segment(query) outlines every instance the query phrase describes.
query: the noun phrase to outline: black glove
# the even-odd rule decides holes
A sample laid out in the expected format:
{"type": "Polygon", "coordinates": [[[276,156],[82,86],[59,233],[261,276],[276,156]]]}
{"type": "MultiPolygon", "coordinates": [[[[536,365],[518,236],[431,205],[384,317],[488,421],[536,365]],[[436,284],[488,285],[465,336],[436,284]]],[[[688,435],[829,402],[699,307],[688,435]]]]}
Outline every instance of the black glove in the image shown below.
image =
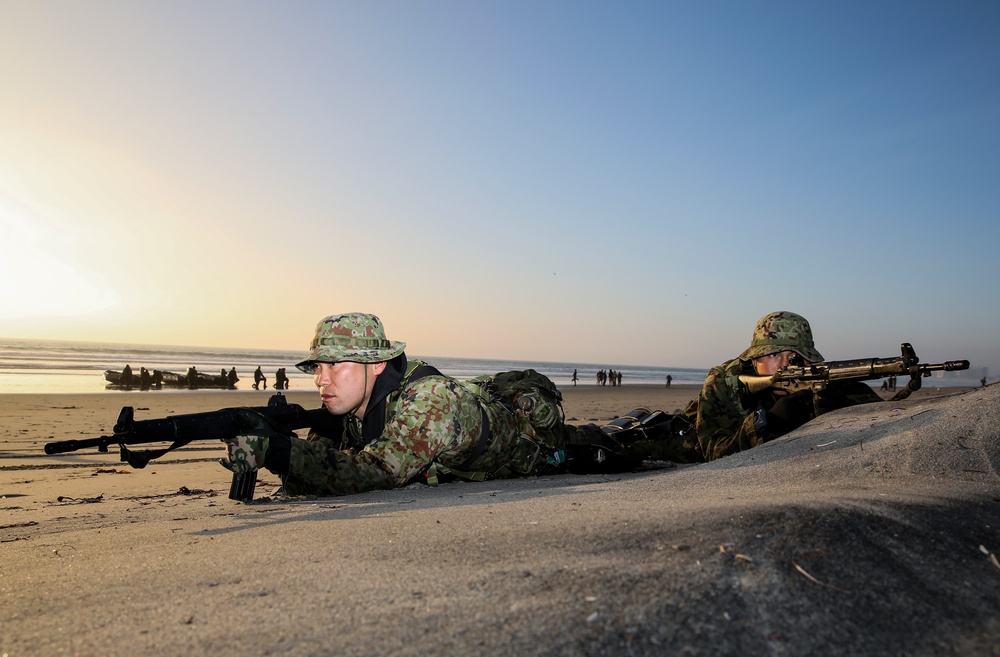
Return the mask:
{"type": "Polygon", "coordinates": [[[811,390],[801,390],[790,394],[782,396],[765,414],[766,419],[765,430],[768,437],[776,437],[784,435],[796,429],[814,417],[813,406],[813,394],[811,390]]]}
{"type": "Polygon", "coordinates": [[[291,434],[285,432],[274,426],[269,419],[257,412],[246,408],[235,409],[237,428],[240,434],[223,440],[227,445],[227,458],[219,460],[223,466],[236,473],[243,473],[265,467],[273,471],[280,471],[280,463],[284,466],[282,473],[287,471],[287,463],[289,458],[291,434]]]}
{"type": "Polygon", "coordinates": [[[817,416],[838,409],[856,405],[857,403],[846,395],[837,386],[830,385],[816,394],[816,400],[815,404],[817,416]]]}
{"type": "Polygon", "coordinates": [[[233,410],[236,416],[236,424],[239,431],[242,435],[246,435],[271,438],[275,434],[287,436],[286,432],[281,430],[272,423],[270,419],[255,410],[247,408],[237,408],[233,410]]]}

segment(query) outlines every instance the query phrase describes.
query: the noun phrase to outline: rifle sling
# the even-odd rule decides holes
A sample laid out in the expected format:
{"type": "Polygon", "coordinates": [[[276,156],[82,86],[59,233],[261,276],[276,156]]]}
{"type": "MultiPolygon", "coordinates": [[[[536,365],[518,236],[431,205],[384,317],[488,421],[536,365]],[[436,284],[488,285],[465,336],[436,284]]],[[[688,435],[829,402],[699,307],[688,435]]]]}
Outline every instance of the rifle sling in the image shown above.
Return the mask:
{"type": "Polygon", "coordinates": [[[127,463],[133,468],[138,469],[142,469],[147,465],[149,461],[156,459],[175,449],[185,446],[190,442],[190,439],[174,441],[169,447],[162,449],[129,450],[124,443],[119,443],[120,449],[120,460],[127,463]]]}

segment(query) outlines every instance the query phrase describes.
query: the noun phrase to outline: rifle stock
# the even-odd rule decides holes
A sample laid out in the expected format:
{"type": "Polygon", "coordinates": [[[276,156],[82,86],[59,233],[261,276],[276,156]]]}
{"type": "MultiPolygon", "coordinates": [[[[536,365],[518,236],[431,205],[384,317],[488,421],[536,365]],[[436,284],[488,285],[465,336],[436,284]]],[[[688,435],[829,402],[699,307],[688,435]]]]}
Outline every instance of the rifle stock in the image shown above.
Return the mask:
{"type": "MultiPolygon", "coordinates": [[[[136,421],[132,407],[124,406],[120,413],[111,435],[91,439],[58,441],[45,444],[45,454],[58,454],[96,447],[99,452],[107,452],[110,445],[117,444],[120,449],[120,460],[137,469],[142,469],[152,460],[193,441],[202,440],[219,440],[235,437],[243,431],[236,408],[136,421]],[[143,450],[131,450],[126,446],[131,445],[172,442],[168,448],[143,450]]],[[[266,417],[276,427],[290,431],[302,428],[330,427],[341,419],[322,408],[307,411],[297,404],[289,404],[280,392],[270,398],[267,406],[248,408],[266,417]]],[[[229,495],[230,499],[248,502],[253,499],[257,476],[256,470],[241,475],[234,472],[229,495]]]]}
{"type": "Polygon", "coordinates": [[[931,372],[966,370],[970,367],[969,360],[958,360],[935,364],[921,364],[910,343],[901,343],[901,357],[887,359],[875,358],[844,361],[830,361],[782,368],[772,375],[768,376],[740,375],[739,379],[742,387],[750,394],[757,394],[769,388],[779,388],[791,391],[806,389],[821,391],[832,381],[862,381],[879,379],[894,375],[911,377],[909,383],[894,396],[893,400],[902,400],[921,387],[921,378],[930,376],[931,372]]]}

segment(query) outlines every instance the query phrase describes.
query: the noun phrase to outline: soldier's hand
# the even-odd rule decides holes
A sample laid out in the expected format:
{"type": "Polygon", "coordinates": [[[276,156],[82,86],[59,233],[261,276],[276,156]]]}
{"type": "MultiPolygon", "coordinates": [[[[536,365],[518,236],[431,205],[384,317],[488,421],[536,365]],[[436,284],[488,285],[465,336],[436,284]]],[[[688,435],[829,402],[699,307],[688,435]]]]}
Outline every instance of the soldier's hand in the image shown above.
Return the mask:
{"type": "Polygon", "coordinates": [[[227,444],[227,458],[220,459],[220,464],[227,469],[237,474],[244,474],[255,471],[264,466],[269,441],[268,437],[256,436],[246,436],[241,435],[223,441],[227,444]]]}
{"type": "Polygon", "coordinates": [[[811,390],[802,390],[783,396],[766,413],[766,428],[771,437],[782,436],[794,430],[813,418],[813,394],[811,390]]]}
{"type": "Polygon", "coordinates": [[[236,409],[238,427],[240,435],[222,440],[227,444],[227,458],[220,460],[220,464],[235,473],[242,474],[264,467],[269,446],[276,441],[289,440],[289,435],[275,427],[266,417],[250,409],[236,409]]]}

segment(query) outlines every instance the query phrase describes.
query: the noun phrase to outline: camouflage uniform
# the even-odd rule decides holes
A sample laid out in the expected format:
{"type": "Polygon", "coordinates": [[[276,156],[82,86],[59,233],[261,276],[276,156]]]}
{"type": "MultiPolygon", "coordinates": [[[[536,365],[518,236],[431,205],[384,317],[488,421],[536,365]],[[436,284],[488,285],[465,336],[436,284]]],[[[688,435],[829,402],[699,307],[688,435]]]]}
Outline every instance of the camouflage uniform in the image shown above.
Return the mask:
{"type": "Polygon", "coordinates": [[[508,452],[517,435],[513,415],[500,404],[481,404],[479,396],[460,382],[437,373],[412,381],[399,390],[407,367],[424,365],[417,360],[409,364],[401,354],[377,378],[371,401],[363,421],[349,415],[345,434],[339,438],[312,433],[307,440],[292,440],[284,483],[289,494],[341,495],[375,489],[388,489],[402,486],[423,475],[433,463],[458,471],[499,469],[503,464],[501,457],[508,452]],[[478,458],[473,458],[481,440],[489,441],[478,458]],[[386,399],[398,389],[398,396],[392,405],[386,399]]]}
{"type": "MultiPolygon", "coordinates": [[[[790,350],[809,362],[821,362],[824,358],[815,348],[811,329],[807,320],[794,313],[779,311],[767,315],[760,319],[755,327],[751,345],[737,358],[711,369],[697,398],[690,402],[683,414],[695,428],[695,438],[681,455],[686,459],[710,461],[726,455],[754,447],[776,437],[760,421],[779,398],[771,391],[749,396],[741,387],[739,376],[743,374],[755,374],[752,359],[790,350]]],[[[854,404],[881,401],[880,397],[866,384],[859,382],[837,382],[828,385],[854,404]]]]}
{"type": "MultiPolygon", "coordinates": [[[[556,391],[534,383],[548,380],[539,375],[506,397],[495,393],[496,376],[460,382],[405,356],[405,343],[387,341],[380,319],[372,315],[354,313],[328,317],[319,322],[310,352],[297,368],[311,374],[317,362],[386,362],[386,368],[379,374],[362,420],[349,415],[342,435],[311,434],[306,440],[273,435],[266,445],[263,466],[282,476],[288,494],[342,495],[376,489],[392,489],[425,477],[432,483],[447,476],[475,479],[514,476],[560,470],[565,461],[566,447],[579,443],[586,445],[609,443],[597,427],[577,429],[563,424],[556,391]]],[[[620,465],[635,465],[634,460],[625,460],[620,465]]]]}

